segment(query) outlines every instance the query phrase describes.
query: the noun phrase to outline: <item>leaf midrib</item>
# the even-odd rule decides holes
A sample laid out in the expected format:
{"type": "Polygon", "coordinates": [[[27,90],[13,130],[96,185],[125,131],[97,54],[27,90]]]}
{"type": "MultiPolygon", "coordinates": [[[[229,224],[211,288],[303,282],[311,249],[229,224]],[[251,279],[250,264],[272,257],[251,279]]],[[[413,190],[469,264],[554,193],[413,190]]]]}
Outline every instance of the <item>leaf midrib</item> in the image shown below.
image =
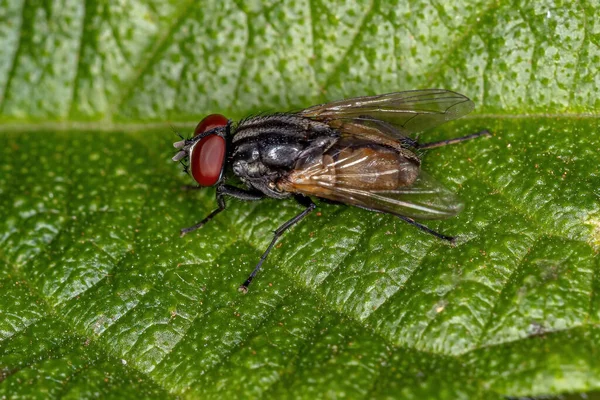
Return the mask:
{"type": "MultiPolygon", "coordinates": [[[[167,120],[163,122],[115,123],[105,121],[85,122],[68,121],[62,122],[15,123],[0,123],[0,133],[6,133],[17,132],[21,133],[45,131],[64,132],[83,132],[87,131],[114,132],[164,131],[171,132],[171,127],[185,129],[189,129],[199,122],[198,120],[180,121],[175,121],[167,120]]],[[[543,113],[521,114],[508,114],[486,113],[463,117],[461,120],[477,121],[482,120],[535,120],[546,119],[556,121],[557,119],[592,120],[600,120],[600,112],[598,113],[543,113]]]]}

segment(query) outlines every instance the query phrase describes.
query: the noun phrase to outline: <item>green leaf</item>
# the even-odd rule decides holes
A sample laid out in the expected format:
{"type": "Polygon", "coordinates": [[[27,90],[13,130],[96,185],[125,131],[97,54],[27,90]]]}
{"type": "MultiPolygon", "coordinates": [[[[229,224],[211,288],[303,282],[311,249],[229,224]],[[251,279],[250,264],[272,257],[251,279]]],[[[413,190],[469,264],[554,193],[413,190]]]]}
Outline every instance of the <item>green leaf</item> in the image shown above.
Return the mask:
{"type": "Polygon", "coordinates": [[[97,2],[12,0],[0,5],[0,397],[15,398],[233,398],[502,398],[506,396],[597,396],[600,391],[600,260],[600,128],[599,123],[600,7],[594,2],[537,1],[407,2],[229,2],[97,2]],[[174,138],[169,123],[186,133],[204,115],[216,111],[236,119],[253,112],[290,110],[344,97],[439,86],[469,95],[478,105],[473,115],[427,134],[431,140],[461,136],[487,127],[494,136],[426,152],[422,166],[465,201],[466,209],[456,218],[428,223],[432,228],[461,238],[453,248],[390,216],[338,205],[320,204],[318,210],[282,238],[246,296],[236,292],[270,240],[271,231],[300,210],[292,201],[265,200],[257,203],[229,201],[227,210],[200,231],[179,239],[178,230],[199,221],[216,206],[212,189],[185,193],[180,186],[191,182],[170,159],[174,138]]]}

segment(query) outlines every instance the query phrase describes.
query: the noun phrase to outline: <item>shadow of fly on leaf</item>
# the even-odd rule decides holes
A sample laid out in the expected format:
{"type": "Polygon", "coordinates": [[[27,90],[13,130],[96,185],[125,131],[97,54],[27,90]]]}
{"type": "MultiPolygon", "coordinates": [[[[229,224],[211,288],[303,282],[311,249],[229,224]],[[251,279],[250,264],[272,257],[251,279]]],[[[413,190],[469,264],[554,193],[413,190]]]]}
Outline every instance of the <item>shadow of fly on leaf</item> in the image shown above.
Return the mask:
{"type": "Polygon", "coordinates": [[[198,184],[191,189],[216,186],[217,208],[197,224],[181,230],[181,236],[201,228],[226,208],[225,195],[250,202],[267,197],[281,199],[293,197],[304,210],[276,229],[272,240],[248,277],[238,289],[245,293],[280,236],[287,230],[307,216],[317,207],[312,199],[317,198],[393,215],[426,233],[453,244],[456,239],[433,230],[415,220],[442,219],[451,217],[462,211],[463,205],[459,198],[421,169],[420,151],[457,143],[490,134],[487,130],[448,140],[420,143],[418,133],[464,116],[474,109],[473,101],[460,94],[443,89],[428,89],[353,98],[310,107],[298,112],[267,114],[248,117],[236,123],[219,114],[208,115],[197,126],[192,137],[173,144],[179,150],[172,160],[180,161],[198,184]],[[246,187],[238,187],[225,183],[232,177],[238,177],[246,187]]]}

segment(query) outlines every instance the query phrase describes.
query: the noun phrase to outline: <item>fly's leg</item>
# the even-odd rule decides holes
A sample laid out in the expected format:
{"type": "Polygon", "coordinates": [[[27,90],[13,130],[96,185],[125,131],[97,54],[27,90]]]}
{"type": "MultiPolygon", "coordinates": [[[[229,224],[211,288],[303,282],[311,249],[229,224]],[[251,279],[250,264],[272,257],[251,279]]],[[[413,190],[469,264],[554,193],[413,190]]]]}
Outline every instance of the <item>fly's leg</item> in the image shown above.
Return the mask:
{"type": "Polygon", "coordinates": [[[438,232],[433,230],[422,224],[417,222],[413,219],[405,216],[394,213],[385,212],[371,208],[358,206],[359,207],[374,212],[393,215],[406,222],[412,225],[426,233],[430,234],[440,239],[445,240],[451,243],[451,244],[455,244],[457,238],[455,237],[444,235],[438,232]]]}
{"type": "MultiPolygon", "coordinates": [[[[188,233],[199,229],[211,220],[218,214],[226,208],[226,205],[224,197],[225,195],[239,199],[252,201],[264,198],[264,194],[251,192],[242,189],[227,185],[219,185],[216,190],[216,197],[218,208],[211,212],[208,216],[198,223],[187,228],[181,229],[180,233],[180,237],[182,237],[188,233]]],[[[189,187],[194,189],[197,187],[189,187]]]]}
{"type": "Polygon", "coordinates": [[[226,204],[223,196],[218,191],[216,198],[217,200],[218,208],[214,210],[206,217],[195,225],[186,228],[180,229],[180,237],[184,236],[188,233],[196,230],[202,227],[211,220],[218,214],[226,208],[226,204]]]}
{"type": "Polygon", "coordinates": [[[300,213],[280,226],[277,230],[274,231],[274,235],[272,240],[268,247],[261,257],[258,263],[246,280],[238,289],[240,292],[247,293],[249,286],[256,275],[259,271],[263,263],[266,259],[279,237],[288,229],[300,221],[317,207],[315,204],[310,198],[303,196],[295,196],[298,203],[306,208],[300,213]]]}
{"type": "Polygon", "coordinates": [[[477,138],[481,136],[492,136],[488,130],[482,130],[482,131],[472,134],[457,138],[440,141],[428,143],[418,144],[417,143],[416,148],[421,149],[428,149],[440,147],[465,141],[477,138]]]}
{"type": "Polygon", "coordinates": [[[407,217],[395,214],[399,218],[404,221],[416,227],[421,230],[438,238],[449,242],[452,244],[454,244],[456,240],[456,237],[447,236],[435,231],[428,227],[415,221],[414,219],[407,217]]]}
{"type": "Polygon", "coordinates": [[[204,189],[204,187],[196,185],[182,185],[180,190],[189,191],[204,189]]]}
{"type": "MultiPolygon", "coordinates": [[[[454,144],[484,136],[492,136],[488,130],[481,130],[483,131],[461,137],[440,141],[420,144],[416,143],[416,148],[421,149],[430,149],[444,146],[454,144]]],[[[432,235],[438,238],[454,244],[457,238],[451,236],[447,236],[435,231],[428,227],[415,221],[414,219],[396,214],[397,217],[406,222],[416,227],[424,232],[432,235]]]]}
{"type": "Polygon", "coordinates": [[[401,144],[406,147],[419,148],[419,145],[417,141],[411,138],[407,137],[403,137],[398,139],[401,144]]]}

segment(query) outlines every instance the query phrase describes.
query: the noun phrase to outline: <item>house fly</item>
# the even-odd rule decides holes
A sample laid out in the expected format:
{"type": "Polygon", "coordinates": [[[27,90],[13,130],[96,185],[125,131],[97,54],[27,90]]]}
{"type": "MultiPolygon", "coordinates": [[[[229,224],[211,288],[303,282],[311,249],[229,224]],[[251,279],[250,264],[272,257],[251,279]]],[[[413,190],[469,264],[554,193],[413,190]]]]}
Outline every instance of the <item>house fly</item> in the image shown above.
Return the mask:
{"type": "Polygon", "coordinates": [[[298,112],[251,116],[236,123],[218,114],[209,115],[198,124],[192,137],[174,143],[174,147],[179,150],[172,160],[182,161],[200,187],[215,186],[217,208],[199,223],[181,230],[182,236],[203,226],[226,208],[225,196],[246,200],[257,200],[267,197],[281,199],[292,197],[305,209],[275,230],[273,238],[254,269],[238,290],[245,293],[278,239],[284,232],[304,218],[316,208],[313,197],[393,215],[425,232],[445,241],[453,242],[455,238],[439,233],[414,220],[449,218],[460,212],[463,206],[459,198],[421,169],[420,151],[455,143],[490,134],[487,130],[466,136],[437,142],[421,143],[417,137],[418,133],[468,114],[474,107],[473,101],[462,95],[448,90],[430,89],[390,93],[381,95],[352,98],[314,106],[298,112]],[[238,187],[225,183],[234,175],[246,186],[238,187]]]}

